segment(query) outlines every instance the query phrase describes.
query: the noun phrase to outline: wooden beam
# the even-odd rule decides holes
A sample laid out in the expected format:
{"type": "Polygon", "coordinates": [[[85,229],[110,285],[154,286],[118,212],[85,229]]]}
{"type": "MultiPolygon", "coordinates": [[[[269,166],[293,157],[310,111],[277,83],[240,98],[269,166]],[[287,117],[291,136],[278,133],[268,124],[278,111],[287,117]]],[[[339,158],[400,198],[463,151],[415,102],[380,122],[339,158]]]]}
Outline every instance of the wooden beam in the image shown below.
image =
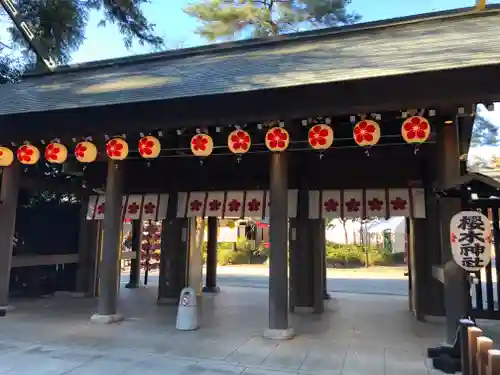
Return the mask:
{"type": "Polygon", "coordinates": [[[486,0],[476,0],[476,4],[475,6],[477,10],[484,10],[486,8],[487,2],[486,0]]]}

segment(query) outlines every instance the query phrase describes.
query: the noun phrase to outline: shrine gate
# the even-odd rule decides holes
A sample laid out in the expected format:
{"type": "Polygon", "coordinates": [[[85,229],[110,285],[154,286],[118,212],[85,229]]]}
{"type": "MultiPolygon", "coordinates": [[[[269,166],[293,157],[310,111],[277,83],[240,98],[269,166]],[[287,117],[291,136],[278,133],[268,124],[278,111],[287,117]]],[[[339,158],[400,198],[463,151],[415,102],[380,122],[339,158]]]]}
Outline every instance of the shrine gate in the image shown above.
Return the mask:
{"type": "Polygon", "coordinates": [[[119,245],[123,219],[162,221],[162,247],[158,301],[176,299],[194,271],[187,266],[202,228],[200,217],[208,217],[208,267],[210,288],[215,288],[217,218],[270,218],[270,273],[268,338],[290,338],[294,333],[289,321],[289,312],[299,309],[320,313],[324,310],[325,264],[325,219],[337,217],[407,216],[409,225],[412,310],[419,321],[430,315],[447,315],[448,341],[454,336],[456,319],[465,313],[469,297],[465,292],[465,273],[453,262],[449,242],[449,219],[462,208],[458,199],[435,195],[463,175],[477,103],[500,101],[500,7],[491,6],[482,11],[463,9],[316,31],[57,68],[53,73],[25,75],[20,83],[0,86],[0,161],[2,168],[0,227],[0,309],[6,310],[18,189],[69,191],[81,199],[87,215],[79,251],[79,291],[93,296],[90,280],[95,280],[95,262],[99,263],[100,300],[94,319],[108,323],[121,319],[118,309],[119,245]],[[97,257],[97,243],[102,243],[102,257],[97,257]]]}

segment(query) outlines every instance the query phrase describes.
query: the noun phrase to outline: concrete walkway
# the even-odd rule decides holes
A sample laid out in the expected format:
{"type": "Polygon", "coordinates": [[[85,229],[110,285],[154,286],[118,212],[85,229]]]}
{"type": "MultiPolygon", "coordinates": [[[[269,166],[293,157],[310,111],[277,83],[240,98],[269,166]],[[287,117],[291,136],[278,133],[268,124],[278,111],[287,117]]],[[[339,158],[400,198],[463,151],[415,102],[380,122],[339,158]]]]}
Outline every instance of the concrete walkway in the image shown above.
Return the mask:
{"type": "Polygon", "coordinates": [[[18,375],[115,375],[120,374],[163,375],[230,374],[263,375],[267,374],[280,375],[296,374],[323,375],[425,375],[434,374],[424,356],[426,348],[440,343],[444,336],[441,325],[417,323],[408,311],[407,298],[399,296],[378,296],[347,294],[335,294],[324,315],[292,315],[291,321],[299,336],[290,341],[278,342],[262,339],[261,334],[267,323],[267,289],[225,287],[219,296],[203,296],[201,329],[195,332],[180,332],[175,330],[176,307],[155,305],[156,287],[135,290],[122,289],[120,310],[127,318],[123,323],[110,326],[91,325],[88,320],[94,309],[96,301],[58,297],[34,301],[14,301],[16,309],[0,320],[0,374],[18,375]]]}

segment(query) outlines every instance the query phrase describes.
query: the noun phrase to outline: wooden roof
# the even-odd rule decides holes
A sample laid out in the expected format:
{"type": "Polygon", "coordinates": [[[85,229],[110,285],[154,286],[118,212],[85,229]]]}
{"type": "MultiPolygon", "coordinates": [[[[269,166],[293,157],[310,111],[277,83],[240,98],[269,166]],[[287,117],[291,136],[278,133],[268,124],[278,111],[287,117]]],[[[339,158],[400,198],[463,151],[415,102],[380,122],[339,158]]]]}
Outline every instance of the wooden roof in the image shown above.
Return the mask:
{"type": "Polygon", "coordinates": [[[500,64],[500,6],[493,6],[481,12],[464,9],[352,26],[236,43],[230,43],[130,58],[112,60],[59,68],[54,73],[26,76],[21,83],[0,86],[0,115],[40,112],[75,108],[103,106],[117,104],[145,102],[319,84],[407,74],[500,64]]]}

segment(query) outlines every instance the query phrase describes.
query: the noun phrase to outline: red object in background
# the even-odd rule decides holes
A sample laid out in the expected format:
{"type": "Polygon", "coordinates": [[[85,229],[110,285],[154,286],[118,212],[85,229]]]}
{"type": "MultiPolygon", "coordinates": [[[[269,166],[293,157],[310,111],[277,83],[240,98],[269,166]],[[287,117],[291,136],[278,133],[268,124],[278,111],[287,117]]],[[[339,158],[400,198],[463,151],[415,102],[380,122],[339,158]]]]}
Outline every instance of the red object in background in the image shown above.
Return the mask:
{"type": "Polygon", "coordinates": [[[269,225],[268,223],[264,223],[259,221],[255,221],[257,227],[263,229],[268,227],[269,225]]]}
{"type": "Polygon", "coordinates": [[[266,249],[270,247],[270,243],[268,242],[264,242],[264,248],[266,248],[266,249]]]}

